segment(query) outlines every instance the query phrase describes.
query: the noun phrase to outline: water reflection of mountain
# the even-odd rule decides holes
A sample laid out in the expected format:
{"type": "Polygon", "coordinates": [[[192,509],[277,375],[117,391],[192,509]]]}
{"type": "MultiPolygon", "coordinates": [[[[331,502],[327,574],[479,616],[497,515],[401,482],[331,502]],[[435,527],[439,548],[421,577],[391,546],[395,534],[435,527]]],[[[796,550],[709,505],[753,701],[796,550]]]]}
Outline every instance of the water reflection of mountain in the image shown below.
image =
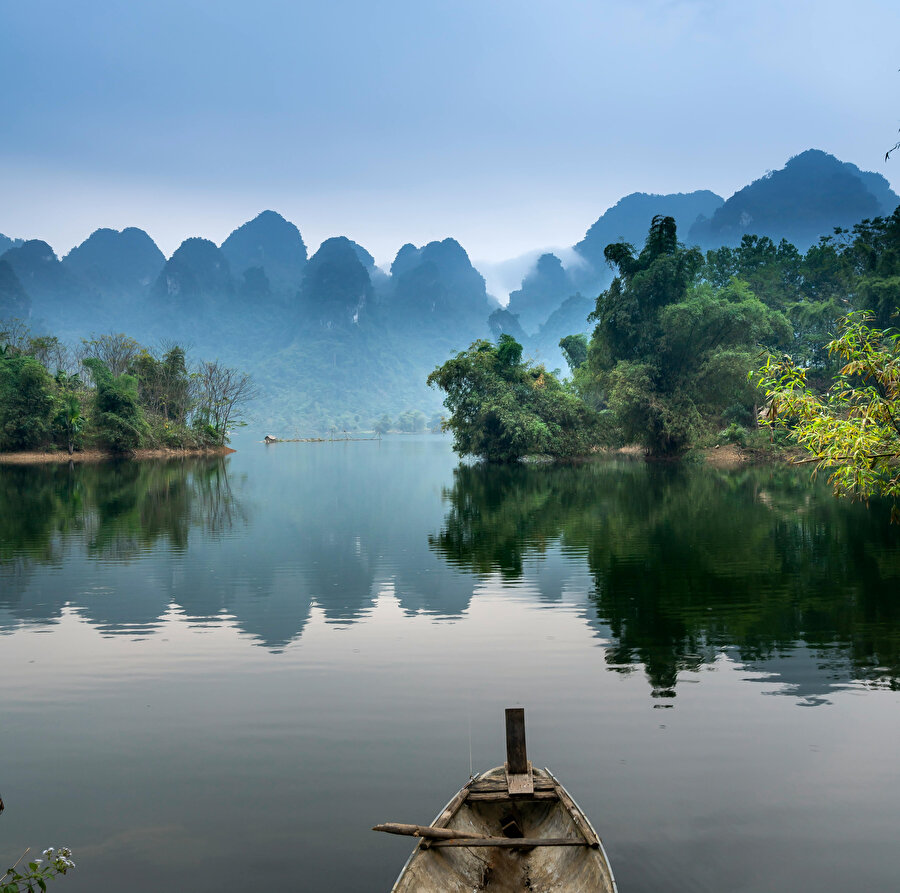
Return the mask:
{"type": "MultiPolygon", "coordinates": [[[[777,659],[801,645],[829,651],[830,662],[821,672],[837,679],[878,678],[893,686],[900,684],[900,604],[895,597],[900,581],[900,532],[889,524],[886,510],[839,502],[823,491],[810,490],[808,479],[783,469],[750,469],[735,473],[630,463],[599,463],[573,468],[459,468],[447,497],[450,506],[443,529],[430,540],[432,548],[453,566],[478,574],[498,572],[510,580],[522,578],[528,556],[543,554],[556,543],[564,555],[584,556],[593,578],[589,621],[613,641],[607,650],[608,666],[626,672],[643,665],[657,697],[673,696],[679,671],[700,668],[726,648],[764,672],[775,671],[777,659]]],[[[789,673],[799,662],[786,661],[778,672],[789,673]]]]}
{"type": "Polygon", "coordinates": [[[235,484],[227,460],[36,468],[0,468],[0,514],[8,523],[0,559],[0,630],[13,628],[23,622],[54,622],[66,605],[106,634],[142,635],[158,627],[170,610],[180,614],[196,628],[229,622],[267,648],[279,650],[300,636],[314,604],[329,622],[341,624],[360,620],[370,612],[380,592],[391,591],[405,612],[457,617],[468,607],[474,586],[470,577],[448,568],[428,547],[421,531],[433,528],[441,515],[434,484],[434,444],[419,451],[404,443],[401,487],[396,476],[374,473],[366,458],[377,460],[376,444],[360,455],[340,452],[341,446],[267,455],[252,476],[255,486],[248,486],[245,475],[235,484]]]}
{"type": "Polygon", "coordinates": [[[837,682],[859,679],[900,686],[900,530],[889,525],[886,512],[834,501],[828,493],[810,489],[806,476],[767,468],[725,473],[614,461],[571,467],[457,467],[442,443],[384,443],[256,453],[251,474],[234,474],[231,459],[41,468],[0,467],[0,632],[31,622],[55,622],[66,607],[106,634],[146,635],[174,611],[196,628],[231,624],[259,644],[277,651],[302,635],[314,605],[328,623],[345,624],[366,619],[380,593],[391,592],[406,613],[458,619],[469,607],[475,586],[487,577],[542,603],[575,605],[603,641],[608,667],[621,673],[643,668],[657,697],[673,696],[681,672],[706,666],[724,652],[785,690],[815,702],[837,682]]]}
{"type": "Polygon", "coordinates": [[[0,473],[0,630],[24,621],[55,622],[67,604],[103,632],[140,632],[155,629],[172,603],[173,579],[159,553],[186,555],[192,531],[213,542],[246,522],[245,512],[233,489],[223,458],[185,461],[108,463],[93,465],[4,466],[0,473]]]}

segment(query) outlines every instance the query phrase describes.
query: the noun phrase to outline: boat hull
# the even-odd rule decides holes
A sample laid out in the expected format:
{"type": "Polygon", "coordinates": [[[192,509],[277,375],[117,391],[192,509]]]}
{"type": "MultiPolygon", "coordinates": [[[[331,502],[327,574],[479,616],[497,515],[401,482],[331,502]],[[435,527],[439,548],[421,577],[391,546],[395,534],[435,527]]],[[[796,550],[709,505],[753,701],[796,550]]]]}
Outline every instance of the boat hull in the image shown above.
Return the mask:
{"type": "Polygon", "coordinates": [[[616,893],[615,881],[600,839],[576,803],[548,770],[533,770],[534,792],[514,796],[508,793],[508,778],[504,767],[498,767],[471,780],[436,818],[431,827],[451,829],[483,838],[508,837],[509,845],[498,846],[420,841],[393,887],[391,893],[522,893],[616,893]],[[520,846],[511,842],[518,838],[563,841],[570,845],[520,846]]]}

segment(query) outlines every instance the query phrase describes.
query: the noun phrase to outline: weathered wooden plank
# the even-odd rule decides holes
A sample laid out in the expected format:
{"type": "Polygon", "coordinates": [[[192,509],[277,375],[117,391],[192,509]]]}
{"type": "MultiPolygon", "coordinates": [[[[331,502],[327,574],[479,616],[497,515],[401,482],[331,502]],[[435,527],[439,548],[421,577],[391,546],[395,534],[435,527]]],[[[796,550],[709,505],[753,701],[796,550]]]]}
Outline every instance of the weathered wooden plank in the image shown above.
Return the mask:
{"type": "MultiPolygon", "coordinates": [[[[482,779],[472,783],[469,789],[470,795],[476,793],[503,791],[507,791],[508,789],[505,779],[482,779]]],[[[534,776],[534,791],[542,791],[555,790],[555,785],[551,779],[540,776],[534,776]]]]}
{"type": "Polygon", "coordinates": [[[512,773],[509,769],[508,764],[505,763],[507,788],[511,795],[531,794],[534,790],[534,783],[531,763],[529,760],[527,772],[523,773],[512,773]]]}
{"type": "Polygon", "coordinates": [[[524,708],[507,708],[505,712],[506,722],[506,739],[508,772],[513,775],[528,773],[529,769],[526,748],[524,708]]]}
{"type": "Polygon", "coordinates": [[[584,840],[577,838],[504,838],[488,837],[490,838],[469,839],[434,840],[428,843],[429,848],[448,847],[482,847],[521,848],[575,846],[590,846],[584,840]]]}
{"type": "MultiPolygon", "coordinates": [[[[487,794],[498,791],[508,791],[509,787],[505,779],[501,779],[488,781],[477,784],[473,784],[469,791],[469,797],[473,794],[487,794]]],[[[539,791],[550,791],[554,790],[552,782],[544,778],[534,777],[534,790],[539,791]]]]}
{"type": "Polygon", "coordinates": [[[430,839],[483,838],[481,834],[461,830],[401,823],[383,823],[373,827],[372,830],[401,835],[430,839]]]}
{"type": "Polygon", "coordinates": [[[552,800],[554,801],[559,799],[555,790],[548,791],[536,791],[530,794],[518,795],[512,797],[505,791],[470,792],[468,796],[468,800],[473,802],[477,801],[486,802],[515,802],[535,800],[552,800]]]}
{"type": "Polygon", "coordinates": [[[588,845],[595,847],[599,847],[599,840],[581,814],[580,810],[574,802],[566,790],[554,779],[556,792],[560,800],[569,813],[579,831],[588,845]]]}
{"type": "Polygon", "coordinates": [[[445,827],[452,818],[469,795],[469,790],[470,786],[475,779],[471,779],[457,794],[448,804],[438,818],[433,822],[431,827],[440,828],[445,827]]]}

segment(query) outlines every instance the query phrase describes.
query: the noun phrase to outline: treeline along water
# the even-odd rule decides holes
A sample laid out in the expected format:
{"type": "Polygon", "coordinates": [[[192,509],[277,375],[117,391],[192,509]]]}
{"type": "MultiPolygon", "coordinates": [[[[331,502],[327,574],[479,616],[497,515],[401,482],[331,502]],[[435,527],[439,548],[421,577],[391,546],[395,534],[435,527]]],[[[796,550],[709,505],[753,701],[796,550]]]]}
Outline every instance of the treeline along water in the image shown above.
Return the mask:
{"type": "Polygon", "coordinates": [[[244,445],[230,458],[0,468],[0,648],[4,815],[0,821],[0,857],[13,859],[24,846],[71,845],[80,867],[63,883],[69,891],[108,888],[127,874],[130,890],[159,889],[177,869],[180,889],[208,890],[282,882],[297,889],[386,890],[405,858],[406,844],[372,839],[366,829],[378,820],[428,821],[468,774],[468,722],[478,769],[502,761],[501,706],[519,702],[528,708],[532,757],[556,770],[599,826],[624,890],[670,889],[838,890],[853,877],[885,889],[900,868],[888,821],[900,787],[892,756],[900,703],[900,534],[885,506],[839,502],[805,473],[770,467],[727,470],[616,459],[568,466],[458,466],[445,439],[407,438],[367,443],[244,445]],[[838,859],[833,843],[852,837],[838,859]]]}

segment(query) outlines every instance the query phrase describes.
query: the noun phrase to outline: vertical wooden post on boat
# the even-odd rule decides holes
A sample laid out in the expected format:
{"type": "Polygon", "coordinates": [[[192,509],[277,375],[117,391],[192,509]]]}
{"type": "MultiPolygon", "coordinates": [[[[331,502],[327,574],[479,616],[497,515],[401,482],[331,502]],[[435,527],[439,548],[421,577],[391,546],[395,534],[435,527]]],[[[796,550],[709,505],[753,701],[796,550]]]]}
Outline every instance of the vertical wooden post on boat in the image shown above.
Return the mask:
{"type": "Polygon", "coordinates": [[[506,708],[506,726],[507,752],[506,771],[509,794],[529,794],[534,792],[532,769],[527,757],[525,731],[524,708],[506,708]]]}
{"type": "Polygon", "coordinates": [[[528,771],[528,766],[526,746],[524,708],[507,708],[505,712],[506,718],[506,733],[507,763],[510,774],[521,774],[528,771]]]}

